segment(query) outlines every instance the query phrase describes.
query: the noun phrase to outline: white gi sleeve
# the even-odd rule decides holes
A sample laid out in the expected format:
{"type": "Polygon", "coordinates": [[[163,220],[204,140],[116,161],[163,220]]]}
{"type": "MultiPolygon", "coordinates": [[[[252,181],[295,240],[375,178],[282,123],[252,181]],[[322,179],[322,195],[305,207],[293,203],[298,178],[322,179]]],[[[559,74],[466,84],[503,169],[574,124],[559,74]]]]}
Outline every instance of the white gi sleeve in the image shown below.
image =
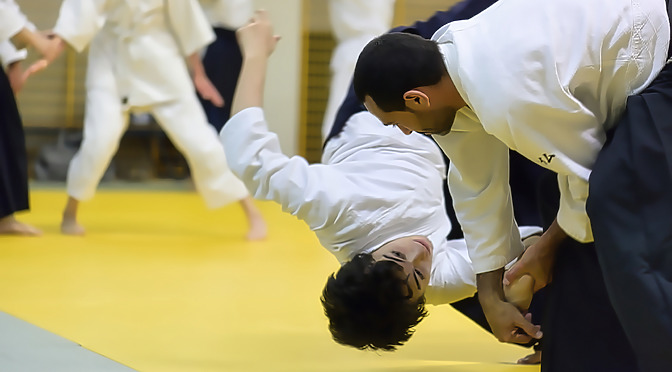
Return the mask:
{"type": "Polygon", "coordinates": [[[200,0],[199,3],[202,7],[206,16],[213,27],[220,27],[231,30],[235,30],[247,24],[254,14],[254,0],[200,0]]]}
{"type": "Polygon", "coordinates": [[[184,58],[199,51],[215,40],[215,35],[211,27],[209,22],[197,0],[166,0],[168,20],[170,25],[184,58]]]}
{"type": "Polygon", "coordinates": [[[584,242],[593,241],[592,229],[586,210],[586,203],[589,189],[588,182],[592,168],[606,138],[601,118],[572,95],[556,85],[546,86],[545,95],[528,95],[511,105],[508,112],[513,117],[519,118],[511,127],[520,136],[519,143],[526,143],[525,147],[520,148],[521,153],[538,164],[557,173],[560,196],[559,210],[556,217],[559,225],[567,234],[577,241],[584,242]],[[546,153],[553,157],[545,160],[546,153]]]}
{"type": "Polygon", "coordinates": [[[7,69],[9,65],[15,62],[20,61],[25,59],[27,55],[26,49],[17,50],[14,46],[10,41],[0,42],[0,60],[4,69],[7,69]]]}
{"type": "Polygon", "coordinates": [[[58,35],[77,51],[81,53],[93,38],[104,25],[107,17],[107,12],[110,6],[110,0],[64,0],[61,6],[59,15],[53,32],[58,35]]]}
{"type": "Polygon", "coordinates": [[[17,4],[12,0],[0,0],[0,41],[4,41],[8,40],[26,26],[27,22],[28,22],[25,16],[20,10],[17,4]]]}
{"type": "Polygon", "coordinates": [[[260,107],[252,107],[239,112],[230,119],[219,134],[225,149],[228,162],[232,170],[245,184],[250,192],[257,199],[272,200],[280,204],[283,210],[307,222],[311,229],[332,224],[338,216],[337,209],[333,208],[341,189],[350,187],[337,169],[321,164],[309,164],[303,157],[295,156],[290,158],[282,153],[277,135],[268,131],[263,111],[260,107]]]}
{"type": "Polygon", "coordinates": [[[455,302],[474,295],[477,290],[476,285],[476,277],[472,266],[464,239],[454,239],[445,242],[434,247],[432,266],[429,285],[426,290],[425,295],[428,304],[436,305],[455,302]]]}
{"type": "Polygon", "coordinates": [[[586,211],[586,204],[589,188],[588,182],[577,176],[571,176],[558,174],[558,184],[561,195],[559,209],[557,216],[557,221],[560,227],[569,235],[576,240],[584,243],[594,241],[589,218],[586,211]]]}
{"type": "MultiPolygon", "coordinates": [[[[448,175],[448,183],[458,219],[462,227],[472,263],[476,274],[492,271],[503,267],[519,255],[523,250],[519,232],[514,218],[509,181],[509,150],[506,145],[494,137],[486,133],[480,125],[471,125],[469,130],[461,130],[455,126],[449,135],[434,137],[450,160],[448,175]]],[[[459,112],[456,122],[464,117],[459,112]]]]}

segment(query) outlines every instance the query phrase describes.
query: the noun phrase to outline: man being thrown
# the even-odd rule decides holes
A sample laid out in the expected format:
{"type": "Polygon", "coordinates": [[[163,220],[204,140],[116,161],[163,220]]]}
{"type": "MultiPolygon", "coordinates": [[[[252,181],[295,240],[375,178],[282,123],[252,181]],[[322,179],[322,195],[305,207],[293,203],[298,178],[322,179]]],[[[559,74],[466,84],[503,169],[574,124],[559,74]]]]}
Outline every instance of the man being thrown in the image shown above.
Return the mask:
{"type": "Polygon", "coordinates": [[[507,151],[511,149],[557,173],[561,196],[557,219],[507,276],[507,281],[525,272],[534,275],[537,290],[547,284],[553,274],[549,306],[551,322],[545,324],[544,370],[664,371],[672,364],[672,321],[670,276],[672,272],[672,235],[670,143],[670,64],[659,74],[667,58],[670,28],[664,1],[509,0],[496,4],[470,20],[450,23],[435,33],[431,41],[405,34],[385,35],[373,40],[360,54],[354,80],[357,96],[384,124],[397,126],[404,132],[432,133],[451,161],[448,180],[476,273],[480,301],[496,336],[504,341],[527,342],[539,334],[532,324],[502,298],[503,266],[522,251],[509,191],[507,151]],[[613,139],[603,151],[608,131],[614,129],[613,139]],[[652,311],[642,320],[642,307],[652,311]]]}
{"type": "MultiPolygon", "coordinates": [[[[475,291],[475,277],[462,240],[445,240],[451,228],[444,206],[443,184],[445,176],[445,166],[439,148],[428,138],[419,134],[405,136],[393,128],[385,128],[367,111],[352,115],[343,131],[326,143],[322,164],[309,165],[302,157],[288,157],[282,154],[276,135],[268,131],[261,107],[267,60],[275,45],[266,14],[260,11],[252,24],[238,31],[244,58],[243,67],[231,110],[233,115],[220,134],[232,169],[257,198],[277,201],[288,212],[305,221],[316,234],[321,242],[343,265],[337,273],[329,278],[323,293],[323,304],[330,321],[330,331],[338,342],[361,348],[392,350],[410,338],[414,327],[426,314],[424,303],[441,304],[471,298],[475,291]]],[[[529,228],[527,234],[539,232],[540,228],[529,228]]]]}

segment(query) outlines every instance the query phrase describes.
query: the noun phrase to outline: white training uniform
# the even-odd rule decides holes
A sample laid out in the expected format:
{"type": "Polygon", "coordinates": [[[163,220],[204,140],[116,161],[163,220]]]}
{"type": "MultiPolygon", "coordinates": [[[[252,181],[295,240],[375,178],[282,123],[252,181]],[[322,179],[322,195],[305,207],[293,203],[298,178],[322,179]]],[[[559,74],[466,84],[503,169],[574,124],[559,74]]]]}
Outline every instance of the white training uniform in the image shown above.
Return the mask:
{"type": "Polygon", "coordinates": [[[2,68],[6,69],[11,64],[25,59],[27,55],[26,49],[17,50],[13,44],[7,40],[0,42],[0,61],[2,64],[2,68]]]}
{"type": "Polygon", "coordinates": [[[590,171],[605,140],[605,131],[613,126],[624,110],[627,97],[644,89],[664,66],[666,56],[653,50],[666,51],[669,38],[669,27],[664,0],[544,0],[508,0],[498,2],[470,20],[452,22],[437,31],[432,39],[438,42],[451,78],[468,106],[458,112],[451,133],[434,137],[451,161],[448,179],[457,214],[463,229],[476,273],[488,272],[502,267],[523,251],[515,224],[508,181],[508,149],[513,149],[536,163],[557,173],[561,199],[557,220],[564,231],[580,242],[593,241],[590,223],[585,209],[590,171]]]}
{"type": "Polygon", "coordinates": [[[203,196],[208,207],[216,208],[249,195],[244,186],[229,170],[221,143],[217,139],[217,134],[209,124],[198,100],[184,58],[205,47],[215,37],[196,0],[64,0],[54,31],[79,52],[90,45],[86,84],[87,94],[83,143],[71,163],[68,174],[68,194],[79,200],[87,200],[93,196],[97,185],[118,146],[120,139],[128,124],[128,116],[131,109],[150,111],[175,145],[186,157],[198,190],[203,196]]]}
{"type": "Polygon", "coordinates": [[[322,138],[326,139],[332,127],[336,114],[348,91],[358,56],[361,51],[370,40],[388,31],[391,27],[394,11],[395,0],[329,0],[329,11],[331,27],[337,43],[332,55],[330,63],[331,76],[329,96],[323,119],[322,132],[322,138]]]}
{"type": "Polygon", "coordinates": [[[254,5],[252,0],[199,0],[205,14],[212,27],[217,27],[231,30],[235,30],[247,24],[251,19],[254,13],[254,5]]]}
{"type": "Polygon", "coordinates": [[[25,49],[17,50],[9,39],[24,28],[34,30],[35,26],[27,20],[26,16],[21,11],[17,4],[12,0],[0,0],[0,60],[2,63],[2,67],[6,69],[10,64],[26,58],[27,52],[25,49]]]}
{"type": "Polygon", "coordinates": [[[475,277],[464,242],[446,240],[452,226],[446,214],[442,187],[445,177],[445,165],[439,148],[428,138],[416,133],[405,137],[397,128],[383,126],[374,116],[365,111],[353,115],[340,135],[330,140],[323,151],[322,164],[310,164],[300,156],[288,157],[281,152],[277,134],[268,131],[262,108],[248,108],[233,116],[223,128],[220,137],[225,146],[232,170],[243,180],[255,198],[276,201],[287,212],[306,222],[324,247],[332,253],[340,263],[345,263],[360,253],[370,253],[386,243],[398,238],[415,235],[426,235],[434,245],[432,271],[426,296],[429,304],[453,302],[474,294],[476,290],[475,277]]]}
{"type": "Polygon", "coordinates": [[[6,41],[8,40],[24,28],[29,26],[30,24],[26,17],[22,12],[14,0],[0,0],[0,41],[6,41]]]}

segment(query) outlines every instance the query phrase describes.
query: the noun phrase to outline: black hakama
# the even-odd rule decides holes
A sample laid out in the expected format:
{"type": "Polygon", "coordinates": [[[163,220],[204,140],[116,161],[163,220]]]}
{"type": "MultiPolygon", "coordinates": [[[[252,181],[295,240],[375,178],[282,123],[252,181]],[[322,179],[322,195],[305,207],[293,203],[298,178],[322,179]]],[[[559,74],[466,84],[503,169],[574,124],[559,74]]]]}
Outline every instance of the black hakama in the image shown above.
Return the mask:
{"type": "Polygon", "coordinates": [[[28,182],[27,159],[24,132],[14,95],[4,70],[0,67],[0,219],[29,208],[28,193],[28,182]]]}
{"type": "Polygon", "coordinates": [[[225,101],[223,107],[217,107],[209,101],[203,99],[199,96],[209,122],[219,133],[230,116],[232,100],[239,76],[242,65],[242,55],[236,37],[235,31],[222,28],[213,28],[217,38],[213,43],[209,45],[203,59],[203,66],[208,77],[225,101]]]}
{"type": "MultiPolygon", "coordinates": [[[[634,353],[610,302],[597,258],[593,243],[582,244],[568,237],[559,249],[553,271],[552,283],[546,287],[546,302],[543,312],[542,329],[544,333],[541,371],[546,372],[634,372],[638,370],[634,353]]],[[[560,195],[556,174],[545,174],[539,184],[539,205],[545,231],[554,220],[558,212],[560,195]]]]}
{"type": "Polygon", "coordinates": [[[672,64],[668,64],[651,85],[640,94],[630,97],[623,117],[609,136],[609,140],[599,155],[590,179],[590,189],[587,207],[593,230],[597,255],[611,302],[636,355],[641,372],[672,371],[672,64]]]}

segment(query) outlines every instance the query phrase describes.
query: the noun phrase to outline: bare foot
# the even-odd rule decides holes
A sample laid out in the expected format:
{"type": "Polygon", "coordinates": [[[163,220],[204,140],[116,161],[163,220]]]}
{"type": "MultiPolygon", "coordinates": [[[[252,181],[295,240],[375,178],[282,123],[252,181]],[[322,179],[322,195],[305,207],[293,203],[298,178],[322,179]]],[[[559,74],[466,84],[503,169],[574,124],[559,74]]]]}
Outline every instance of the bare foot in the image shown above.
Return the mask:
{"type": "Polygon", "coordinates": [[[61,225],[61,233],[66,235],[83,236],[85,233],[85,229],[77,221],[77,216],[79,201],[72,196],[68,196],[68,199],[65,208],[63,212],[63,219],[61,225]]]}
{"type": "Polygon", "coordinates": [[[257,241],[265,239],[267,235],[267,226],[264,220],[260,214],[254,214],[249,217],[250,228],[246,236],[247,240],[253,241],[257,241]]]}
{"type": "Polygon", "coordinates": [[[83,236],[85,233],[85,229],[73,218],[65,218],[65,216],[61,224],[61,233],[65,235],[83,236]]]}
{"type": "Polygon", "coordinates": [[[40,230],[30,225],[17,221],[14,217],[14,215],[11,215],[0,219],[0,234],[6,234],[26,236],[39,236],[43,233],[40,230]]]}
{"type": "Polygon", "coordinates": [[[517,361],[517,364],[524,364],[528,365],[539,364],[541,363],[541,356],[542,351],[541,350],[537,350],[532,354],[528,355],[522,358],[517,361]]]}
{"type": "Polygon", "coordinates": [[[254,204],[253,200],[250,196],[246,196],[246,197],[240,200],[239,202],[247,218],[250,227],[248,232],[246,236],[247,240],[254,241],[262,240],[266,238],[267,234],[267,227],[262,215],[259,211],[254,204]]]}

